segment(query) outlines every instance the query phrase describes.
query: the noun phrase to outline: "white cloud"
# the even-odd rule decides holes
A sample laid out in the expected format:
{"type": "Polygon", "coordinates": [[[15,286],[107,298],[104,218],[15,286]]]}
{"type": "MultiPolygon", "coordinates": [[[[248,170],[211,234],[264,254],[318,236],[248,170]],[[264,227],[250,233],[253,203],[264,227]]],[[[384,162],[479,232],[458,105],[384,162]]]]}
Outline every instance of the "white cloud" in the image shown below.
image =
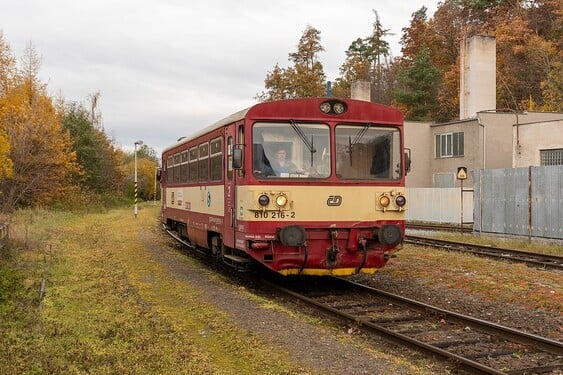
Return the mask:
{"type": "Polygon", "coordinates": [[[19,0],[0,4],[0,23],[4,37],[16,56],[21,56],[26,44],[31,41],[42,58],[41,77],[48,85],[48,90],[54,94],[62,93],[66,100],[84,102],[89,95],[99,91],[101,95],[100,102],[105,129],[124,147],[139,139],[159,151],[183,135],[188,135],[209,124],[254,103],[254,96],[264,89],[264,78],[276,63],[288,67],[288,54],[295,51],[300,37],[308,24],[321,31],[321,43],[326,50],[320,56],[328,81],[337,77],[347,49],[354,39],[370,35],[375,19],[371,9],[377,9],[383,27],[395,34],[388,37],[394,55],[400,55],[401,28],[408,26],[412,13],[426,5],[431,16],[435,10],[438,0],[400,2],[387,0],[377,2],[362,0],[348,2],[324,0],[268,2],[257,0],[240,0],[236,2],[224,0],[187,1],[125,0],[74,1],[70,0],[19,0]]]}

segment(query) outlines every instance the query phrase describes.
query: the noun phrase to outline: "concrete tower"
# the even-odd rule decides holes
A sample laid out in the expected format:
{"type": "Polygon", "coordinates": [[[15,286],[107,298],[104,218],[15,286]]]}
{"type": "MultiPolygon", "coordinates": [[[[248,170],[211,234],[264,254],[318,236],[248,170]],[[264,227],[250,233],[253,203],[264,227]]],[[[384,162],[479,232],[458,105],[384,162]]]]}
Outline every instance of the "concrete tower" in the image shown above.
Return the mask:
{"type": "Polygon", "coordinates": [[[468,39],[461,44],[460,69],[460,120],[476,117],[477,112],[485,110],[492,110],[496,109],[496,39],[491,36],[476,35],[468,39]]]}

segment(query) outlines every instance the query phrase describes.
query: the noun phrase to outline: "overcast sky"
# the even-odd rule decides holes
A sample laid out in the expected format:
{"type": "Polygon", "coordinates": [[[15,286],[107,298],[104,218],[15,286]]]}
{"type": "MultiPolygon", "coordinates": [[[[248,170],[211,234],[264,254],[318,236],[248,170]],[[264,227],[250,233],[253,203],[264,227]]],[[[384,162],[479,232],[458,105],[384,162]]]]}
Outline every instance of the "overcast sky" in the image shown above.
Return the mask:
{"type": "Polygon", "coordinates": [[[96,0],[0,0],[0,30],[18,60],[22,55],[27,43],[31,42],[41,58],[40,76],[50,94],[63,96],[65,100],[86,103],[89,95],[99,91],[104,128],[120,147],[130,150],[136,140],[142,140],[159,153],[181,136],[188,135],[230,114],[255,104],[255,95],[264,90],[264,77],[278,62],[282,68],[289,66],[288,53],[296,52],[298,42],[308,24],[321,32],[321,44],[326,50],[319,55],[328,81],[337,78],[347,49],[354,39],[370,36],[375,19],[372,8],[378,12],[382,26],[394,34],[387,38],[394,56],[400,55],[401,29],[409,25],[412,13],[424,6],[428,8],[429,17],[433,16],[439,0],[380,0],[376,1],[358,0],[341,1],[325,0],[266,1],[254,0],[96,0]]]}

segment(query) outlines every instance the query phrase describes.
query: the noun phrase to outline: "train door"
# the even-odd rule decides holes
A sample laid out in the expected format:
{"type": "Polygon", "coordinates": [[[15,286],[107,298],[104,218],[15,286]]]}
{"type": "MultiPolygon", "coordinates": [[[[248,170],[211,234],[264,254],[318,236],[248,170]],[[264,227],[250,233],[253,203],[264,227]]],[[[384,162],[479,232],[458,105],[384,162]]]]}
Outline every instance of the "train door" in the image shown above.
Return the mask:
{"type": "Polygon", "coordinates": [[[225,134],[225,150],[224,155],[226,155],[225,162],[225,173],[224,177],[225,185],[224,219],[223,244],[228,247],[235,248],[235,222],[236,214],[235,207],[236,203],[235,190],[236,192],[235,185],[236,174],[233,168],[232,157],[233,159],[233,150],[235,145],[236,125],[233,124],[226,127],[225,134]]]}

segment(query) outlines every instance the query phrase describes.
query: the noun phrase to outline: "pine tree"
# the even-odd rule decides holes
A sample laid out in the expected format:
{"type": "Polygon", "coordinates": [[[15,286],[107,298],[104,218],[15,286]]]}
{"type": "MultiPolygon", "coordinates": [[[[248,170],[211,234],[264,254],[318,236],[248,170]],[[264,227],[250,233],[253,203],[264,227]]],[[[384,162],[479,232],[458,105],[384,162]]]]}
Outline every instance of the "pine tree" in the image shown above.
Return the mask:
{"type": "Polygon", "coordinates": [[[440,82],[440,74],[437,68],[432,65],[428,48],[423,48],[416,56],[411,67],[399,71],[397,78],[400,87],[392,93],[397,104],[405,110],[405,118],[409,120],[431,120],[433,115],[439,106],[437,100],[438,90],[438,86],[440,82]]]}

